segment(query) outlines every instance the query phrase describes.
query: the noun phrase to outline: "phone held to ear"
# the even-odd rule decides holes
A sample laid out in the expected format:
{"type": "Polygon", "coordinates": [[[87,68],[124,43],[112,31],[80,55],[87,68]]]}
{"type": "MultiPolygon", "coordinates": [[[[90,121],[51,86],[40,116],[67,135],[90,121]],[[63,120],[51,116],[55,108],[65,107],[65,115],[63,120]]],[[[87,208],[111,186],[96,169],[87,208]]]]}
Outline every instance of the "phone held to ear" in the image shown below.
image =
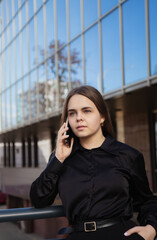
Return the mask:
{"type": "Polygon", "coordinates": [[[68,127],[69,128],[67,132],[65,134],[70,136],[65,140],[66,144],[70,147],[71,143],[71,140],[73,133],[70,126],[68,122],[68,117],[66,120],[66,127],[68,127]]]}

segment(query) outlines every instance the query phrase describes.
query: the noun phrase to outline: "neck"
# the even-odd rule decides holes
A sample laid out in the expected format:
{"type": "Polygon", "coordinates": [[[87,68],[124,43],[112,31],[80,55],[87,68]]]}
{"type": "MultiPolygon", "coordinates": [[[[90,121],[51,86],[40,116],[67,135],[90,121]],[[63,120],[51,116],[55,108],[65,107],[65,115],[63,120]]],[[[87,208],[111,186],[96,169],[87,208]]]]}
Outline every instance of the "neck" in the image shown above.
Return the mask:
{"type": "Polygon", "coordinates": [[[105,138],[102,134],[99,138],[95,138],[93,139],[92,137],[84,138],[80,138],[80,142],[81,146],[87,149],[91,149],[100,147],[104,141],[105,139],[105,138]]]}

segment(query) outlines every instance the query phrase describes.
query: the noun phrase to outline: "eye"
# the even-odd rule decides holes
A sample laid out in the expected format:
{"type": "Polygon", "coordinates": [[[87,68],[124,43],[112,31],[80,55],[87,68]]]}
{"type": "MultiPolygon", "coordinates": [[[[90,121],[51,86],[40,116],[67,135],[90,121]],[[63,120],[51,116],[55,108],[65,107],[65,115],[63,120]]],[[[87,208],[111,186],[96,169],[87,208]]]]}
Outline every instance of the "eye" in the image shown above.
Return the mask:
{"type": "Polygon", "coordinates": [[[90,113],[92,111],[87,109],[83,112],[88,113],[90,113]]]}
{"type": "Polygon", "coordinates": [[[75,115],[75,112],[69,112],[69,114],[68,115],[72,117],[73,116],[75,115]]]}

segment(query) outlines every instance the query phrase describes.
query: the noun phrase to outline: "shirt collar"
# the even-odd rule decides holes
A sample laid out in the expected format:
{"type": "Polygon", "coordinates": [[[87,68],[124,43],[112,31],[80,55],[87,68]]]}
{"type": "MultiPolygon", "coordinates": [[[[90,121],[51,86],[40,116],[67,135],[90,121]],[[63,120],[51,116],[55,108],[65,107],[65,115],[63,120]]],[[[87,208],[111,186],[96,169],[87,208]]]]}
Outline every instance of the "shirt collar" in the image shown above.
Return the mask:
{"type": "MultiPolygon", "coordinates": [[[[117,143],[116,139],[109,135],[108,134],[105,138],[104,142],[103,143],[100,147],[100,148],[109,153],[117,156],[119,151],[118,150],[116,147],[116,141],[117,143]]],[[[72,156],[76,151],[80,150],[84,150],[84,148],[80,145],[79,141],[75,141],[74,144],[71,154],[72,156]]]]}

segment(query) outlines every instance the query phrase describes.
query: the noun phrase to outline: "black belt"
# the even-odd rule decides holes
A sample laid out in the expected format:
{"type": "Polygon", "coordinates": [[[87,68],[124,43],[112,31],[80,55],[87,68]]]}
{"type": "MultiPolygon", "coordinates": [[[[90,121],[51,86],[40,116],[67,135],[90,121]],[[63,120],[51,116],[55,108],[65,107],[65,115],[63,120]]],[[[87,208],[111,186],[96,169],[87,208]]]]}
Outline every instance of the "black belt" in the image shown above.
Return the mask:
{"type": "Polygon", "coordinates": [[[122,218],[118,217],[120,218],[114,218],[102,220],[88,221],[84,221],[78,222],[72,226],[73,231],[79,232],[80,231],[88,232],[95,231],[98,229],[107,227],[117,224],[121,222],[122,218]]]}

